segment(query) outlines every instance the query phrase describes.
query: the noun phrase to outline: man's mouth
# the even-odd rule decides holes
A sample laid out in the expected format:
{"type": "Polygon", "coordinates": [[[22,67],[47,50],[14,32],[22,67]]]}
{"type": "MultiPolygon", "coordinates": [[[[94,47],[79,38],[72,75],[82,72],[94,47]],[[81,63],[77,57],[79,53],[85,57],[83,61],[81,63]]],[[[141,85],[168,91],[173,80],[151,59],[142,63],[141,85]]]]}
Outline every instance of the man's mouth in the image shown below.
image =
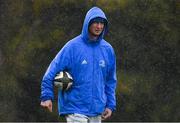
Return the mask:
{"type": "Polygon", "coordinates": [[[100,30],[95,30],[95,32],[99,33],[100,32],[102,31],[100,30]]]}

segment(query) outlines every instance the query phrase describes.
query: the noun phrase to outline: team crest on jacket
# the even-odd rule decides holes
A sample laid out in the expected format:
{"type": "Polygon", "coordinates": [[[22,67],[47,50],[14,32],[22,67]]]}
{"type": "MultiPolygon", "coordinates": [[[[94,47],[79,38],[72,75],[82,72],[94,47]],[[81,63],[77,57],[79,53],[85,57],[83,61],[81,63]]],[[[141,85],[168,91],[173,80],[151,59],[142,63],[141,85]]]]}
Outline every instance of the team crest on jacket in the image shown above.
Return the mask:
{"type": "Polygon", "coordinates": [[[100,60],[99,62],[99,66],[104,67],[105,67],[105,61],[104,60],[100,60]]]}

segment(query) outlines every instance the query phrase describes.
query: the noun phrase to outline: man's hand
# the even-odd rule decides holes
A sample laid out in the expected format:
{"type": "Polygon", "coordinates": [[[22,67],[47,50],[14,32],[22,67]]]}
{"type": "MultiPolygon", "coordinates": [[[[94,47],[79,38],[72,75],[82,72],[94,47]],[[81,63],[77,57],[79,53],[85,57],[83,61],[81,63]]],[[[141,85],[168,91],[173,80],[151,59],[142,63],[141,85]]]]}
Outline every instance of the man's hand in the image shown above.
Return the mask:
{"type": "Polygon", "coordinates": [[[106,108],[102,115],[102,120],[104,120],[108,118],[112,115],[112,111],[108,108],[106,108]]]}
{"type": "Polygon", "coordinates": [[[52,101],[51,100],[47,100],[45,101],[41,101],[41,104],[40,105],[45,108],[47,108],[51,113],[52,111],[52,101]]]}

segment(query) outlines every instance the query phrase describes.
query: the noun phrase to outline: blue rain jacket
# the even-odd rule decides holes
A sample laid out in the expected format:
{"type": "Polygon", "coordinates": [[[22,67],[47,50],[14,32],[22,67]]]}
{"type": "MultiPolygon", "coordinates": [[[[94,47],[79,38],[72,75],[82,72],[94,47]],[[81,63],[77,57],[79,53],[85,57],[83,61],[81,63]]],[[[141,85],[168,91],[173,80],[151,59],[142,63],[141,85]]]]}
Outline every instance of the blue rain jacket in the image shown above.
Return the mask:
{"type": "Polygon", "coordinates": [[[113,49],[111,45],[103,39],[107,29],[107,23],[104,30],[97,40],[98,41],[93,41],[89,40],[88,33],[88,26],[91,19],[98,17],[102,17],[107,21],[106,17],[104,13],[101,9],[97,7],[92,7],[87,13],[84,22],[82,32],[80,35],[69,41],[65,45],[56,56],[51,63],[48,68],[42,80],[41,89],[41,100],[44,101],[49,99],[53,100],[54,98],[53,86],[54,86],[53,80],[56,74],[60,71],[67,70],[72,76],[74,81],[72,87],[67,91],[61,92],[63,91],[59,90],[58,99],[58,110],[60,115],[75,113],[83,114],[89,116],[95,116],[101,114],[105,108],[109,108],[113,111],[116,105],[115,93],[116,83],[116,69],[115,54],[113,49]]]}

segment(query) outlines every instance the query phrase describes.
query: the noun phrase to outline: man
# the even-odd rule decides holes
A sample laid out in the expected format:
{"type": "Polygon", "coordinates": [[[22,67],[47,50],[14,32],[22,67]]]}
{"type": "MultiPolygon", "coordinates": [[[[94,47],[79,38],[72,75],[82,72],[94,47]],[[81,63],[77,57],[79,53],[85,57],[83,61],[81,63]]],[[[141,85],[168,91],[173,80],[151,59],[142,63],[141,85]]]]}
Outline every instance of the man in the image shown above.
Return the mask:
{"type": "Polygon", "coordinates": [[[53,90],[53,80],[56,74],[60,71],[64,70],[68,72],[72,75],[74,81],[72,86],[69,90],[65,91],[59,90],[58,99],[58,110],[60,115],[65,115],[67,122],[99,122],[110,117],[112,113],[115,109],[116,103],[115,95],[116,81],[116,69],[115,54],[113,49],[111,45],[104,40],[103,38],[107,31],[108,23],[107,19],[104,13],[101,9],[97,7],[92,7],[87,13],[84,22],[82,32],[81,34],[68,42],[60,51],[53,60],[47,70],[43,78],[41,88],[41,106],[48,108],[52,113],[52,101],[54,97],[53,90]]]}

